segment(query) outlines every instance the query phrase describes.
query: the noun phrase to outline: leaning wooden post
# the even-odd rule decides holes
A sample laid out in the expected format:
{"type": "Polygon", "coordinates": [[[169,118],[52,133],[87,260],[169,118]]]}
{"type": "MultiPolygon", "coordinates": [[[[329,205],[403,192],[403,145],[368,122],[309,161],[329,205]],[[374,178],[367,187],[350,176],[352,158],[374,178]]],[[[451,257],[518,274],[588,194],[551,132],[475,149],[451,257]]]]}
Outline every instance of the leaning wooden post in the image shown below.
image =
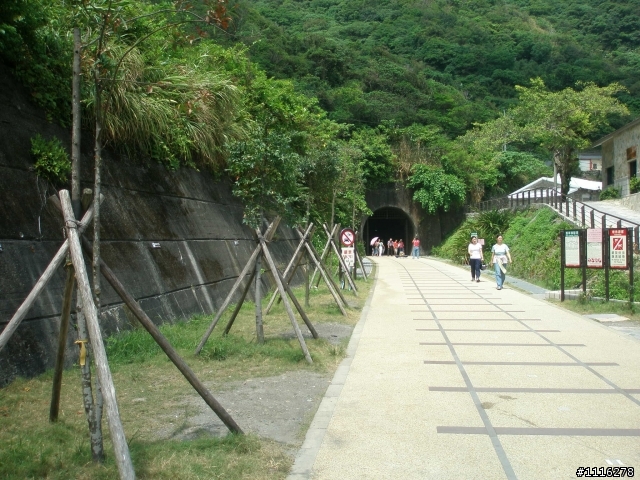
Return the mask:
{"type": "Polygon", "coordinates": [[[261,258],[260,256],[256,259],[255,268],[255,310],[256,332],[257,340],[260,344],[264,343],[264,334],[262,312],[262,304],[261,281],[261,258]]]}
{"type": "Polygon", "coordinates": [[[64,215],[66,231],[70,246],[71,255],[76,273],[76,277],[89,332],[89,337],[93,350],[98,377],[103,391],[104,401],[106,406],[109,428],[115,453],[115,459],[121,479],[136,479],[126,439],[119,414],[115,390],[100,329],[97,312],[92,296],[78,234],[78,227],[74,217],[68,190],[61,190],[60,194],[64,215]]]}
{"type": "MultiPolygon", "coordinates": [[[[336,223],[333,228],[330,236],[326,243],[322,253],[318,258],[321,263],[324,261],[330,249],[330,243],[331,239],[335,233],[336,230],[338,226],[336,223]]],[[[313,285],[315,277],[318,271],[318,270],[317,266],[313,273],[311,279],[311,284],[313,285]]],[[[316,284],[316,289],[320,281],[320,278],[318,278],[316,284]]]]}
{"type": "MultiPolygon", "coordinates": [[[[26,315],[36,299],[65,259],[69,250],[69,241],[65,240],[63,244],[59,249],[48,266],[42,274],[29,294],[8,323],[0,335],[0,351],[2,350],[23,319],[26,315]]],[[[92,221],[94,210],[92,206],[84,215],[78,227],[78,231],[82,232],[92,221]]]]}
{"type": "MultiPolygon", "coordinates": [[[[229,333],[232,326],[235,320],[241,309],[245,299],[255,278],[256,274],[256,270],[254,270],[251,275],[239,300],[236,305],[235,309],[230,317],[226,326],[223,332],[223,335],[227,335],[229,333]]],[[[255,263],[258,265],[258,262],[255,263]]]]}
{"type": "MultiPolygon", "coordinates": [[[[342,268],[355,296],[357,296],[357,288],[355,284],[348,273],[349,269],[348,268],[334,241],[332,236],[331,238],[331,245],[334,252],[338,258],[339,262],[339,266],[342,268]]],[[[331,235],[328,229],[324,223],[323,227],[327,235],[331,235]]]]}
{"type": "Polygon", "coordinates": [[[64,362],[71,308],[73,292],[75,283],[74,272],[71,265],[67,265],[67,277],[64,290],[59,332],[57,354],[53,380],[51,404],[50,405],[50,422],[56,422],[58,419],[62,378],[64,367],[64,362]]]}
{"type": "Polygon", "coordinates": [[[284,305],[293,327],[302,349],[305,357],[308,363],[313,363],[313,361],[307,347],[303,336],[297,323],[286,294],[285,289],[280,279],[280,276],[275,264],[267,247],[266,242],[259,229],[255,229],[258,236],[264,257],[272,273],[278,289],[283,300],[284,305]]]}
{"type": "MultiPolygon", "coordinates": [[[[244,268],[237,279],[223,303],[219,309],[214,319],[203,336],[194,353],[198,355],[202,349],[222,315],[230,303],[236,291],[239,287],[242,281],[250,270],[254,268],[256,260],[261,250],[260,244],[255,249],[244,268]]],[[[277,216],[270,225],[265,235],[272,235],[274,234],[281,219],[281,217],[277,216]]]]}
{"type": "MultiPolygon", "coordinates": [[[[304,245],[313,229],[313,223],[310,223],[294,252],[289,263],[286,268],[283,275],[285,282],[289,282],[293,276],[302,256],[304,245]]],[[[268,305],[265,310],[265,314],[269,313],[275,301],[278,297],[278,291],[276,290],[272,295],[268,305]]]]}
{"type": "Polygon", "coordinates": [[[345,307],[348,304],[342,295],[341,291],[339,290],[325,270],[322,264],[318,259],[317,253],[313,247],[307,242],[305,245],[310,258],[314,262],[316,269],[320,271],[321,277],[325,282],[329,290],[341,312],[344,316],[348,316],[345,307]]]}
{"type": "Polygon", "coordinates": [[[296,308],[307,327],[312,334],[313,338],[316,339],[319,337],[314,327],[311,322],[306,313],[295,296],[288,283],[283,278],[282,274],[278,271],[278,274],[286,292],[296,308]]]}
{"type": "MultiPolygon", "coordinates": [[[[359,253],[357,251],[357,245],[354,245],[354,254],[360,267],[362,272],[363,272],[363,277],[365,281],[368,281],[368,277],[359,253]]],[[[355,269],[354,267],[354,271],[355,273],[355,269]]]]}
{"type": "MultiPolygon", "coordinates": [[[[242,430],[219,402],[213,396],[186,363],[179,355],[153,322],[147,315],[133,296],[131,296],[103,259],[100,259],[101,273],[108,282],[164,352],[197,392],[220,419],[232,432],[242,434],[242,430]]],[[[83,238],[83,247],[90,253],[92,247],[89,241],[83,238]]]]}

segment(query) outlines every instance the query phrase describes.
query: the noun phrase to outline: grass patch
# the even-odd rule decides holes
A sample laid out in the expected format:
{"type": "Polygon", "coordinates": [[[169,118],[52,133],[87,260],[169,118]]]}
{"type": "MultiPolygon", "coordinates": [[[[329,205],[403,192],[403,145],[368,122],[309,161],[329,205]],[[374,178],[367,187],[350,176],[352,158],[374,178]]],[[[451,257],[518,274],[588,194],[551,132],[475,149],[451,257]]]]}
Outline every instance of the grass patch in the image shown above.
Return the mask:
{"type": "Polygon", "coordinates": [[[638,305],[631,305],[627,302],[609,302],[590,299],[582,300],[565,300],[563,303],[558,300],[547,300],[550,302],[567,309],[583,315],[596,314],[616,314],[627,318],[631,321],[636,322],[640,324],[640,309],[638,305]]]}
{"type": "MultiPolygon", "coordinates": [[[[146,332],[140,326],[107,339],[107,351],[117,393],[120,412],[138,479],[284,479],[292,463],[290,447],[255,435],[216,437],[209,435],[183,441],[162,439],[158,432],[179,432],[190,414],[188,399],[197,396],[195,392],[146,332]]],[[[33,379],[18,379],[0,391],[0,478],[15,479],[43,478],[54,479],[110,479],[118,477],[106,421],[103,428],[107,459],[104,465],[94,465],[91,460],[87,426],[81,396],[79,370],[75,367],[64,372],[59,423],[50,425],[48,418],[52,376],[51,371],[33,379]]],[[[221,319],[199,357],[192,353],[211,321],[212,316],[199,316],[190,321],[164,325],[159,328],[202,381],[208,386],[214,395],[228,387],[232,381],[277,375],[285,372],[304,370],[332,374],[346,354],[346,339],[337,345],[323,339],[305,339],[314,362],[311,366],[306,362],[282,304],[276,305],[270,314],[264,316],[265,344],[258,344],[255,338],[255,305],[248,301],[241,310],[228,336],[221,336],[232,308],[221,319]]],[[[345,296],[353,306],[346,317],[342,316],[325,286],[311,290],[310,307],[305,309],[313,324],[322,332],[322,323],[355,325],[373,282],[358,280],[359,294],[357,298],[345,290],[345,296]]],[[[304,303],[304,289],[298,288],[293,290],[300,301],[304,303]]],[[[302,331],[307,330],[296,312],[302,331]]],[[[234,417],[241,426],[244,419],[234,417]]]]}

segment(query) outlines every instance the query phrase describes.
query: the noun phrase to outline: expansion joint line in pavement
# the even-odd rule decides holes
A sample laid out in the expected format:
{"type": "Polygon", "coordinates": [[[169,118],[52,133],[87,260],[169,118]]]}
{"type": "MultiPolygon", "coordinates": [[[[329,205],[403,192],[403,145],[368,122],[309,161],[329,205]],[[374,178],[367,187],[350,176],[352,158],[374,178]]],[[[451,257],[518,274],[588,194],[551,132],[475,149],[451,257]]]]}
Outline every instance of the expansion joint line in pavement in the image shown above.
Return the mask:
{"type": "Polygon", "coordinates": [[[492,443],[497,456],[508,479],[516,480],[517,477],[503,447],[501,442],[486,412],[482,406],[478,395],[456,351],[445,330],[442,326],[436,314],[418,286],[413,276],[403,263],[397,262],[404,268],[431,314],[438,328],[444,339],[465,383],[492,443]]]}
{"type": "MultiPolygon", "coordinates": [[[[522,326],[533,333],[546,342],[573,360],[576,364],[576,366],[580,366],[586,369],[591,373],[610,386],[618,392],[637,405],[640,406],[640,400],[636,398],[631,394],[598,372],[588,364],[582,361],[566,350],[559,344],[557,344],[528,325],[522,319],[518,319],[499,305],[488,301],[488,303],[517,322],[522,326]]],[[[459,282],[444,272],[434,267],[430,267],[455,282],[459,282]]],[[[469,288],[462,284],[460,284],[464,288],[469,288]]]]}

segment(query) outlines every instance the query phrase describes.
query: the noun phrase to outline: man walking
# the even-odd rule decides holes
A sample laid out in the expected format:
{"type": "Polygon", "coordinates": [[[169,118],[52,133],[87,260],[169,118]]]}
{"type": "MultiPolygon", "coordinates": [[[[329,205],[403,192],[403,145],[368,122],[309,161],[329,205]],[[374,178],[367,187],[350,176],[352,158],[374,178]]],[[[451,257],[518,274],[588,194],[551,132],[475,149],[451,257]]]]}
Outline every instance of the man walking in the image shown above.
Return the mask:
{"type": "Polygon", "coordinates": [[[420,255],[420,241],[417,235],[413,239],[412,243],[413,247],[412,252],[412,259],[414,258],[419,259],[420,255]]]}

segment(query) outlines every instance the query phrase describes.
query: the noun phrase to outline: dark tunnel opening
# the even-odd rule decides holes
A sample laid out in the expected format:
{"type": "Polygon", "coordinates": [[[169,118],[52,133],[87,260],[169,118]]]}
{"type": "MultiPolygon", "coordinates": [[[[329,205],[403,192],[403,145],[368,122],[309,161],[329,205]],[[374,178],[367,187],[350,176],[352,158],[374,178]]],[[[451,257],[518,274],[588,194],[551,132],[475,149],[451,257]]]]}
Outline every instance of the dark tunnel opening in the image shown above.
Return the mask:
{"type": "Polygon", "coordinates": [[[405,245],[405,254],[410,255],[410,249],[411,241],[415,233],[413,223],[408,215],[402,209],[391,207],[386,207],[376,210],[365,222],[363,232],[363,240],[368,255],[372,255],[372,249],[371,242],[374,237],[381,237],[385,246],[385,254],[387,253],[386,248],[387,243],[390,238],[397,240],[402,239],[405,245]]]}

